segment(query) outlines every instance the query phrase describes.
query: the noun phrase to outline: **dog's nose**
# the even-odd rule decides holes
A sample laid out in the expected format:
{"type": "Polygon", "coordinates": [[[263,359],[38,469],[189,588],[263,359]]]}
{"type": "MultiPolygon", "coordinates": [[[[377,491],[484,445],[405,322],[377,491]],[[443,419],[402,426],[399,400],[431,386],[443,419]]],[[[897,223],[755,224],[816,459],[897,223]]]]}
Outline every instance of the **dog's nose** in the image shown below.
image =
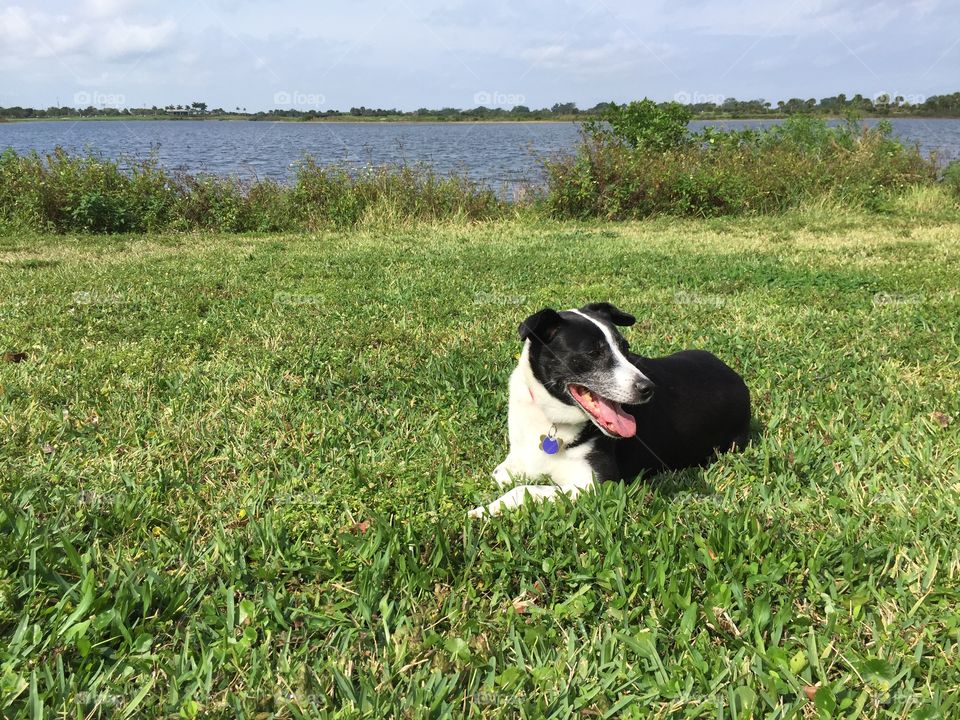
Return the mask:
{"type": "Polygon", "coordinates": [[[643,380],[636,384],[638,403],[646,403],[653,397],[655,389],[655,385],[648,380],[643,380]]]}

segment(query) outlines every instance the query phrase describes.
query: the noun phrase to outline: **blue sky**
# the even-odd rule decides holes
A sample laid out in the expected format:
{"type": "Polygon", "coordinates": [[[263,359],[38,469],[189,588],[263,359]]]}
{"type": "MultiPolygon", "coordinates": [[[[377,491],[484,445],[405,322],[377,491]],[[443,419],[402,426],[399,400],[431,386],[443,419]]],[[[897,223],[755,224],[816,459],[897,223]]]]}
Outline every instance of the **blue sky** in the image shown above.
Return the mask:
{"type": "Polygon", "coordinates": [[[769,100],[828,96],[839,92],[901,95],[914,100],[960,89],[960,3],[948,0],[743,0],[737,3],[675,0],[649,2],[544,0],[468,2],[424,0],[358,0],[343,2],[220,0],[73,0],[0,0],[0,105],[146,105],[205,101],[212,107],[347,109],[361,105],[411,110],[420,107],[545,106],[570,100],[585,108],[603,100],[763,98],[769,100]]]}

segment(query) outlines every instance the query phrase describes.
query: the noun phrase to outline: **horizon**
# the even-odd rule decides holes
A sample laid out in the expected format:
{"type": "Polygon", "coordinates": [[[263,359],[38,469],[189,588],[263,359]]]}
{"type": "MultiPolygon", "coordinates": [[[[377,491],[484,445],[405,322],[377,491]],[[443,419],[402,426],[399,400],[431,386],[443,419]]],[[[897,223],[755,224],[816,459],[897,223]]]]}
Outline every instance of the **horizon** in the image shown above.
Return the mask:
{"type": "Polygon", "coordinates": [[[29,7],[0,0],[0,66],[11,79],[0,93],[0,106],[145,108],[201,102],[230,111],[241,106],[252,112],[280,109],[330,111],[361,107],[401,110],[525,106],[536,109],[572,102],[582,111],[603,102],[624,102],[642,97],[663,101],[722,103],[727,98],[771,101],[829,97],[855,89],[866,98],[903,96],[910,104],[953,91],[960,53],[960,9],[938,0],[868,3],[863,0],[834,0],[780,8],[757,2],[733,11],[692,1],[675,4],[656,2],[639,9],[617,1],[524,6],[500,2],[479,9],[462,2],[429,2],[414,8],[403,0],[367,3],[359,7],[322,9],[292,0],[267,8],[242,0],[176,1],[162,6],[137,0],[84,0],[74,6],[64,0],[45,0],[29,7]]]}

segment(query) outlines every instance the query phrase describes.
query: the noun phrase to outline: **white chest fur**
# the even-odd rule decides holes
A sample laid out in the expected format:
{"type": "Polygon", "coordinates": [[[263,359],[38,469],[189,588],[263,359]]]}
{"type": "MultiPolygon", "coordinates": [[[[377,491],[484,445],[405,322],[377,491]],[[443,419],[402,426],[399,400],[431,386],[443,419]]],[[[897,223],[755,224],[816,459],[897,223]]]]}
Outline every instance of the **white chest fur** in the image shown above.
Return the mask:
{"type": "MultiPolygon", "coordinates": [[[[525,345],[518,364],[510,377],[508,421],[510,447],[508,458],[499,466],[512,475],[523,475],[532,480],[545,474],[555,483],[562,486],[572,484],[590,472],[585,458],[590,449],[590,442],[570,449],[564,447],[574,441],[588,422],[582,411],[553,397],[533,375],[528,358],[529,340],[525,345]],[[557,454],[551,455],[540,449],[540,438],[551,433],[553,429],[564,446],[557,454]]],[[[496,479],[508,481],[501,473],[496,479]]]]}
{"type": "Polygon", "coordinates": [[[510,447],[507,457],[493,472],[494,480],[501,486],[516,482],[530,481],[547,476],[553,485],[523,485],[516,487],[488,506],[475,509],[471,515],[495,514],[502,509],[519,505],[528,494],[536,499],[550,499],[559,491],[574,497],[581,491],[591,486],[594,478],[587,457],[592,448],[592,440],[569,449],[565,446],[574,441],[589,421],[579,408],[562,402],[553,397],[534,376],[529,363],[530,342],[527,341],[509,383],[509,400],[508,423],[510,447]],[[548,434],[555,428],[556,436],[565,444],[558,453],[551,455],[540,449],[540,437],[548,434]]]}

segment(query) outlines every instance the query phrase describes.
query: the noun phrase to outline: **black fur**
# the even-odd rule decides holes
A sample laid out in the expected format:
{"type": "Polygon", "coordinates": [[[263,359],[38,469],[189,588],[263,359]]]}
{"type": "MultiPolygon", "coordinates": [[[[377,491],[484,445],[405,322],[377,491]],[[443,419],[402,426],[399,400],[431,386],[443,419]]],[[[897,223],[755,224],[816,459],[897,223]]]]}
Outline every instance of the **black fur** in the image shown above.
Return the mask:
{"type": "Polygon", "coordinates": [[[598,479],[631,479],[640,474],[704,465],[714,459],[718,453],[742,449],[747,444],[750,421],[750,392],[740,376],[715,356],[704,350],[686,350],[661,358],[644,358],[631,353],[628,358],[655,383],[656,389],[651,400],[643,405],[627,406],[627,411],[637,419],[637,437],[619,439],[606,437],[591,423],[586,430],[596,432],[597,440],[589,461],[596,467],[598,479]]]}

